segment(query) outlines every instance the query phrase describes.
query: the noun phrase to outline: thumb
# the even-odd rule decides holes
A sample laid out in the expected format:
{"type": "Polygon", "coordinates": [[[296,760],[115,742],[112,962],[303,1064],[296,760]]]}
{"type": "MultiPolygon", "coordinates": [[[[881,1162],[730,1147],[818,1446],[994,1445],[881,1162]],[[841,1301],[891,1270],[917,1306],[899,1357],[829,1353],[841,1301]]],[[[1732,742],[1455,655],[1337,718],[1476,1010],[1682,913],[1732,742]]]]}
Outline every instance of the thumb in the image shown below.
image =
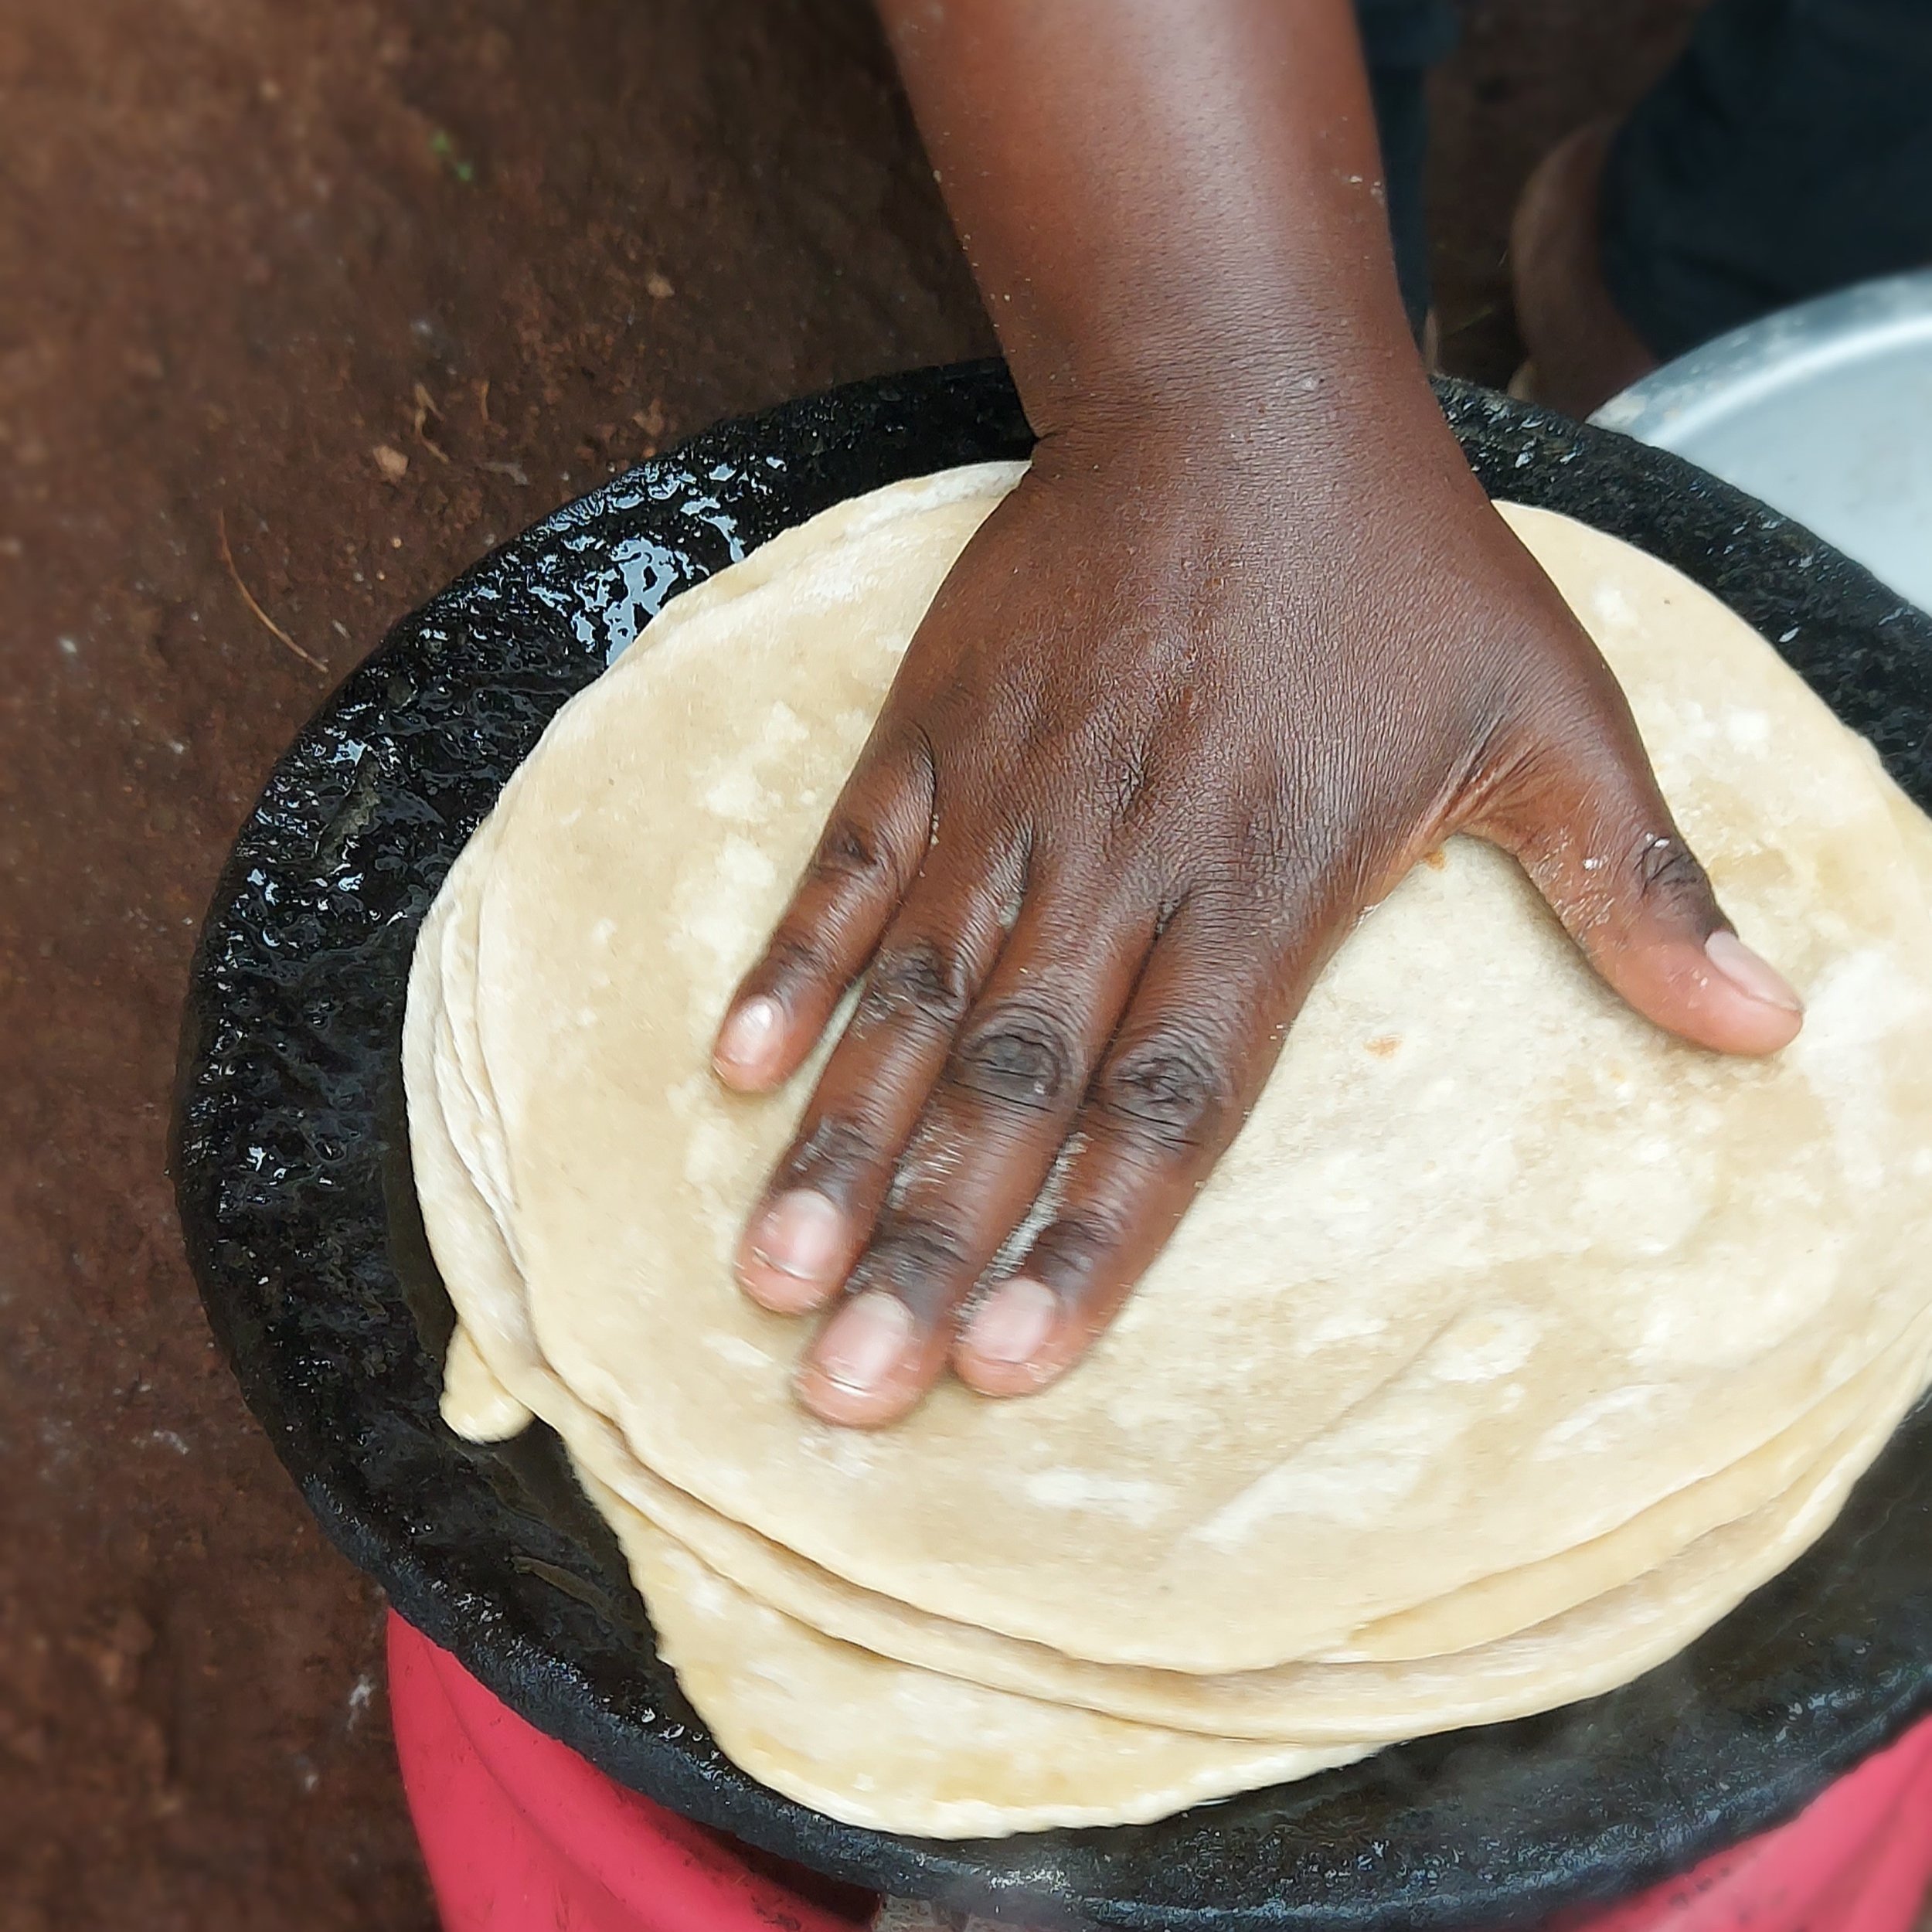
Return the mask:
{"type": "Polygon", "coordinates": [[[1524,761],[1517,778],[1468,828],[1515,856],[1600,975],[1634,1009],[1662,1028],[1696,1043],[1726,1053],[1765,1056],[1787,1046],[1802,1026],[1802,1002],[1778,971],[1738,937],[1718,902],[1704,868],[1676,828],[1628,714],[1588,734],[1588,750],[1555,746],[1524,761]]]}

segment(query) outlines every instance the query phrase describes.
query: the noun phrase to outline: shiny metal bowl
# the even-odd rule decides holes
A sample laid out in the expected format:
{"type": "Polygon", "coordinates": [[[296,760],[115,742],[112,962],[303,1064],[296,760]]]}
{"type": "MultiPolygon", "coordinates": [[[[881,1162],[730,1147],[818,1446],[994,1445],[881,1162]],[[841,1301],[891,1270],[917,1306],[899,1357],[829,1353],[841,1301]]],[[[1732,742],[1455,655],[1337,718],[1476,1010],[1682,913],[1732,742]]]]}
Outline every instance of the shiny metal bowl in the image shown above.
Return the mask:
{"type": "Polygon", "coordinates": [[[1870,282],[1783,311],[1722,337],[1665,366],[1607,403],[1590,420],[1683,456],[1804,524],[1920,607],[1932,611],[1932,269],[1870,282]]]}

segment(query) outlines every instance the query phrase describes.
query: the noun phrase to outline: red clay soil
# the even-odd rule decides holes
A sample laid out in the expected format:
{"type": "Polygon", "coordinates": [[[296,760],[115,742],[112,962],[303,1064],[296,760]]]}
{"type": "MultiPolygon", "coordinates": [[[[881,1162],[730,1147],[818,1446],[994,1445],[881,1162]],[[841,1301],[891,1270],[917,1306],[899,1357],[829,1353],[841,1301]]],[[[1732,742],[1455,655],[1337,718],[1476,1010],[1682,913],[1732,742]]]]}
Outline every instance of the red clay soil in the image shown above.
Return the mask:
{"type": "MultiPolygon", "coordinates": [[[[984,352],[989,340],[862,0],[8,0],[0,17],[0,1932],[423,1932],[433,1924],[387,1743],[376,1594],[325,1547],[244,1410],[210,1342],[181,1257],[162,1163],[178,1009],[195,929],[222,857],[277,750],[385,628],[492,544],[613,471],[713,419],[852,376],[984,352]]],[[[1665,56],[1692,0],[1486,0],[1439,93],[1441,298],[1451,366],[1496,380],[1513,358],[1500,268],[1509,202],[1534,156],[1577,120],[1628,99],[1665,56]]]]}

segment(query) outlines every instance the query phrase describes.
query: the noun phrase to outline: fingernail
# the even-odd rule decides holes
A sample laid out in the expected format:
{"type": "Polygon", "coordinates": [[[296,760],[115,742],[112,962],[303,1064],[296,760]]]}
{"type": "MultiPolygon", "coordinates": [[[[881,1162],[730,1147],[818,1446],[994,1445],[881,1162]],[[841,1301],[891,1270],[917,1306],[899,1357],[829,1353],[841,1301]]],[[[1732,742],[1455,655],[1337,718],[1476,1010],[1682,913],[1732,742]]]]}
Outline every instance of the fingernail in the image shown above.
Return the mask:
{"type": "Polygon", "coordinates": [[[716,1058],[736,1066],[747,1066],[762,1059],[777,1036],[783,1015],[775,1000],[763,995],[752,998],[736,1009],[721,1030],[715,1051],[716,1058]]]}
{"type": "Polygon", "coordinates": [[[1059,1315],[1059,1298],[1040,1282],[1023,1277],[1012,1280],[994,1291],[973,1315],[963,1339],[969,1351],[991,1361],[1015,1365],[1031,1359],[1053,1330],[1059,1315]]]}
{"type": "Polygon", "coordinates": [[[764,1214],[749,1243],[755,1258],[786,1275],[808,1281],[825,1280],[836,1272],[842,1248],[842,1218],[832,1202],[815,1191],[797,1189],[783,1194],[764,1214]]]}
{"type": "Polygon", "coordinates": [[[1707,955],[1716,970],[1747,998],[1791,1013],[1803,1012],[1802,1001],[1781,974],[1733,934],[1721,929],[1709,936],[1706,947],[1707,955]]]}
{"type": "Polygon", "coordinates": [[[905,1304],[883,1291],[872,1291],[859,1295],[845,1306],[828,1325],[813,1352],[813,1360],[824,1375],[845,1388],[859,1392],[872,1391],[899,1360],[912,1333],[913,1318],[905,1304]]]}

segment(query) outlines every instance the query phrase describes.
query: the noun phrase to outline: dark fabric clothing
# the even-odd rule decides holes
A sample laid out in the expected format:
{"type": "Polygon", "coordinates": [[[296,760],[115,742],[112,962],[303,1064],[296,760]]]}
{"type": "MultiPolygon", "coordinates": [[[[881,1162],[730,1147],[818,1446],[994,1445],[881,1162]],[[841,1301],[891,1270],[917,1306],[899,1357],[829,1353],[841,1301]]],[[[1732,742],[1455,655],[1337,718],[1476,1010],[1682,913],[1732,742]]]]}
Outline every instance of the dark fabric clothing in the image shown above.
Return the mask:
{"type": "MultiPolygon", "coordinates": [[[[1687,52],[1621,124],[1606,168],[1601,204],[1605,280],[1620,312],[1661,360],[1669,359],[1772,310],[1872,277],[1932,264],[1932,0],[1712,0],[1699,17],[1687,52]]],[[[1458,28],[1455,0],[1356,0],[1380,136],[1398,273],[1412,324],[1419,333],[1430,298],[1423,184],[1427,138],[1424,84],[1428,68],[1452,49],[1458,28]]]]}
{"type": "Polygon", "coordinates": [[[1418,340],[1430,303],[1429,250],[1424,190],[1428,129],[1424,83],[1430,68],[1453,50],[1459,25],[1453,0],[1356,0],[1381,148],[1392,236],[1404,305],[1418,340]]]}
{"type": "Polygon", "coordinates": [[[1383,159],[1388,213],[1399,282],[1411,329],[1419,341],[1431,299],[1428,237],[1424,189],[1428,128],[1424,87],[1425,70],[1417,68],[1372,66],[1369,77],[1383,159]]]}
{"type": "Polygon", "coordinates": [[[1459,23],[1457,0],[1355,0],[1368,63],[1370,66],[1427,70],[1452,52],[1459,36],[1459,23]]]}
{"type": "Polygon", "coordinates": [[[1932,264],[1932,0],[1716,0],[1700,17],[1686,54],[1626,119],[1611,151],[1603,185],[1604,267],[1617,309],[1654,352],[1665,360],[1777,308],[1877,275],[1932,264]]]}

